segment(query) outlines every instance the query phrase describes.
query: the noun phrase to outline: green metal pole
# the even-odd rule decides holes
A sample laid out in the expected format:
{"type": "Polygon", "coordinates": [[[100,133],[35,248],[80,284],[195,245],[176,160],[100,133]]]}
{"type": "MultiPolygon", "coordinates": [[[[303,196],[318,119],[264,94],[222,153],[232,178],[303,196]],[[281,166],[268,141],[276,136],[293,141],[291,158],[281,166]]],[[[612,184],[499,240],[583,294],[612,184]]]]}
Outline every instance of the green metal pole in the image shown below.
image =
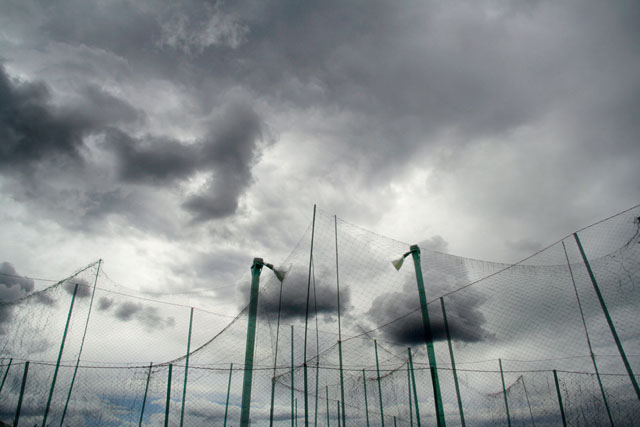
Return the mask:
{"type": "Polygon", "coordinates": [[[164,426],[166,427],[168,426],[169,416],[170,403],[171,387],[172,368],[172,364],[169,364],[168,369],[168,378],[167,387],[166,404],[165,411],[164,426]]]}
{"type": "Polygon", "coordinates": [[[601,293],[594,274],[592,270],[577,233],[573,233],[575,239],[586,267],[592,283],[612,334],[632,384],[635,390],[637,398],[640,400],[640,387],[639,387],[632,369],[629,363],[617,333],[613,322],[610,316],[603,297],[601,293]]]}
{"type": "Polygon", "coordinates": [[[43,419],[42,426],[46,426],[46,423],[55,386],[60,364],[61,359],[63,352],[67,333],[72,313],[72,311],[76,296],[78,287],[78,283],[75,283],[74,289],[69,310],[65,326],[61,343],[58,356],[50,389],[46,405],[43,419]]]}
{"type": "Polygon", "coordinates": [[[189,324],[188,337],[186,357],[185,364],[184,381],[182,399],[181,409],[180,424],[181,427],[183,426],[184,414],[184,409],[186,396],[187,382],[188,371],[190,350],[191,337],[192,329],[193,313],[194,309],[191,306],[190,315],[190,320],[189,324]]]}
{"type": "Polygon", "coordinates": [[[419,427],[421,427],[421,422],[420,418],[419,405],[417,394],[417,389],[414,371],[413,363],[412,358],[411,349],[409,346],[408,350],[409,358],[409,365],[410,367],[413,386],[413,391],[415,404],[415,408],[417,425],[419,427]]]}
{"type": "Polygon", "coordinates": [[[228,383],[228,387],[226,401],[225,408],[224,423],[224,427],[226,427],[227,422],[228,408],[230,393],[231,381],[232,379],[233,363],[231,363],[230,366],[228,383]]]}
{"type": "Polygon", "coordinates": [[[335,403],[337,403],[337,411],[338,427],[341,427],[341,414],[340,405],[340,401],[339,401],[335,403]]]}
{"type": "Polygon", "coordinates": [[[270,427],[273,427],[274,407],[275,390],[276,380],[276,374],[278,354],[279,344],[279,330],[281,315],[281,307],[283,286],[283,282],[281,279],[280,284],[279,297],[278,312],[276,332],[276,344],[275,351],[273,372],[272,381],[271,397],[270,412],[270,427]]]}
{"type": "Polygon", "coordinates": [[[304,385],[304,397],[305,427],[308,427],[308,386],[307,363],[307,333],[308,327],[309,305],[310,295],[311,277],[311,273],[313,258],[313,251],[315,228],[316,205],[314,205],[313,213],[312,232],[311,240],[309,264],[308,285],[306,302],[305,323],[303,357],[304,385]]]}
{"type": "Polygon", "coordinates": [[[394,423],[394,427],[397,427],[396,416],[393,416],[394,423]]]}
{"type": "Polygon", "coordinates": [[[12,363],[13,358],[10,358],[7,368],[3,376],[3,377],[2,381],[0,385],[0,394],[1,392],[5,382],[10,368],[12,363]]]}
{"type": "Polygon", "coordinates": [[[410,423],[411,427],[413,427],[413,419],[412,398],[411,376],[410,372],[409,363],[407,363],[407,369],[408,389],[408,395],[410,414],[410,423]]]}
{"type": "Polygon", "coordinates": [[[614,424],[612,416],[604,388],[601,379],[596,361],[595,355],[593,351],[588,331],[584,317],[584,315],[580,299],[572,269],[568,256],[564,241],[562,241],[563,248],[575,294],[581,318],[590,355],[592,361],[605,407],[611,426],[615,425],[614,424]]]}
{"type": "Polygon", "coordinates": [[[100,270],[102,260],[99,259],[95,277],[94,284],[92,292],[88,311],[80,347],[74,371],[70,385],[69,390],[63,412],[60,421],[60,427],[62,427],[66,414],[75,381],[83,348],[87,332],[93,303],[96,289],[97,282],[100,270]]]}
{"type": "Polygon", "coordinates": [[[14,427],[18,426],[21,409],[27,377],[29,365],[29,361],[26,361],[21,386],[19,398],[14,421],[14,427]]]}
{"type": "Polygon", "coordinates": [[[294,427],[294,389],[294,351],[294,328],[291,324],[291,427],[294,427]]]}
{"type": "Polygon", "coordinates": [[[560,389],[559,382],[556,370],[553,370],[554,378],[557,394],[560,409],[563,425],[565,427],[567,426],[565,414],[563,406],[562,398],[560,389]]]}
{"type": "Polygon", "coordinates": [[[149,385],[152,368],[153,363],[151,362],[149,366],[147,378],[146,382],[144,395],[142,405],[139,422],[139,427],[143,426],[142,425],[143,417],[145,408],[149,385]]]}
{"type": "Polygon", "coordinates": [[[370,427],[369,419],[369,415],[367,394],[366,381],[365,371],[364,369],[362,370],[363,378],[364,391],[365,407],[366,421],[367,427],[370,427]]]}
{"type": "Polygon", "coordinates": [[[505,404],[508,426],[511,427],[510,413],[509,410],[507,394],[505,384],[503,372],[502,362],[500,358],[499,360],[500,372],[502,384],[504,400],[505,404]]]}
{"type": "Polygon", "coordinates": [[[432,379],[434,396],[434,400],[438,427],[445,427],[446,423],[438,377],[436,360],[433,341],[433,336],[430,324],[426,295],[424,284],[420,258],[420,249],[418,245],[413,245],[409,248],[413,257],[419,295],[425,335],[425,339],[430,367],[432,368],[432,379]]]}
{"type": "Polygon", "coordinates": [[[336,274],[337,294],[338,328],[339,335],[338,344],[339,353],[340,375],[341,396],[342,408],[342,420],[343,426],[346,426],[346,416],[345,405],[344,384],[343,361],[341,331],[341,315],[340,298],[339,275],[339,264],[338,245],[337,222],[337,216],[334,215],[335,242],[336,254],[336,274]]]}
{"type": "Polygon", "coordinates": [[[251,268],[251,273],[252,277],[248,318],[248,323],[246,343],[243,385],[241,409],[241,418],[240,425],[243,427],[248,427],[250,419],[251,392],[252,386],[252,374],[255,345],[255,339],[259,290],[259,281],[262,268],[264,264],[262,258],[254,258],[251,268]]]}
{"type": "Polygon", "coordinates": [[[326,404],[327,410],[326,408],[327,418],[327,427],[330,427],[330,416],[328,391],[328,387],[327,385],[325,389],[326,393],[326,404]]]}
{"type": "Polygon", "coordinates": [[[374,344],[376,360],[377,375],[379,394],[379,399],[381,415],[381,423],[382,427],[384,427],[384,421],[383,400],[381,386],[381,382],[379,366],[378,353],[377,346],[377,342],[378,341],[374,340],[374,344]]]}
{"type": "Polygon", "coordinates": [[[454,355],[452,345],[449,327],[446,312],[445,305],[442,297],[440,297],[441,306],[443,315],[445,330],[447,338],[448,345],[452,368],[453,375],[458,404],[461,422],[462,427],[465,427],[465,422],[463,408],[461,400],[461,396],[457,374],[454,355]]]}

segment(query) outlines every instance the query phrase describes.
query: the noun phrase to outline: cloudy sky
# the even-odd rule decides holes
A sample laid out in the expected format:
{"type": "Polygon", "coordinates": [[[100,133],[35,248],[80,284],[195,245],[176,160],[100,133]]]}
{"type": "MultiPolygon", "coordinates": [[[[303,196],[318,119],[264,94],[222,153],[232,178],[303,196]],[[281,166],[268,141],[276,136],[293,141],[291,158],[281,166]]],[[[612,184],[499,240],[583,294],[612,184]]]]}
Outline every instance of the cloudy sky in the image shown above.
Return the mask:
{"type": "Polygon", "coordinates": [[[313,204],[350,222],[410,244],[429,239],[437,249],[474,258],[513,262],[582,227],[640,202],[640,5],[634,1],[410,1],[400,2],[178,1],[0,1],[0,261],[4,270],[37,277],[61,278],[101,257],[112,280],[135,289],[182,292],[229,286],[247,272],[254,255],[278,264],[291,251],[311,223],[313,204]]]}

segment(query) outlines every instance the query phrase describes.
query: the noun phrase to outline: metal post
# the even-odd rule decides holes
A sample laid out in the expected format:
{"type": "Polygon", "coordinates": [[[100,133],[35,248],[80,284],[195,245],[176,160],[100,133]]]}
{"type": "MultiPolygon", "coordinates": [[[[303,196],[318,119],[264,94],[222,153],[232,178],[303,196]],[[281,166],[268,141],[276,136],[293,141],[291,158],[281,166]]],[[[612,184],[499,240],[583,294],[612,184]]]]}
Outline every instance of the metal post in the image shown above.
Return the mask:
{"type": "Polygon", "coordinates": [[[12,363],[13,358],[10,358],[10,359],[4,374],[3,377],[2,381],[0,385],[0,392],[1,392],[5,382],[10,368],[12,363]]]}
{"type": "Polygon", "coordinates": [[[50,389],[45,409],[42,425],[44,426],[48,425],[46,423],[55,386],[60,364],[61,359],[63,352],[66,338],[74,304],[77,292],[78,287],[78,283],[75,283],[74,289],[69,310],[65,326],[61,343],[58,356],[50,389]]]}
{"type": "Polygon", "coordinates": [[[327,427],[330,427],[330,416],[328,390],[328,386],[325,387],[326,395],[326,404],[327,410],[326,408],[327,418],[327,427]]]}
{"type": "Polygon", "coordinates": [[[511,427],[510,413],[509,410],[507,394],[505,384],[503,372],[502,362],[500,358],[499,360],[500,372],[502,384],[504,400],[505,404],[508,426],[511,427]]]}
{"type": "Polygon", "coordinates": [[[294,390],[295,392],[294,385],[294,332],[294,328],[291,324],[291,427],[294,427],[294,390]]]}
{"type": "Polygon", "coordinates": [[[413,427],[413,422],[412,395],[411,378],[410,369],[408,361],[407,362],[407,369],[408,389],[408,397],[410,413],[410,423],[411,427],[413,427]]]}
{"type": "Polygon", "coordinates": [[[139,427],[143,426],[142,425],[143,417],[145,408],[149,385],[152,368],[152,361],[149,366],[148,372],[143,399],[139,422],[139,427]]]}
{"type": "Polygon", "coordinates": [[[524,390],[527,403],[529,410],[532,423],[533,427],[535,427],[535,423],[534,418],[532,413],[532,409],[530,403],[524,379],[524,376],[521,376],[523,388],[524,390]]]}
{"type": "Polygon", "coordinates": [[[369,419],[369,415],[367,394],[366,381],[365,371],[364,369],[362,370],[363,378],[364,391],[365,405],[366,423],[368,427],[370,426],[369,419]]]}
{"type": "Polygon", "coordinates": [[[245,354],[243,385],[241,409],[241,418],[240,425],[243,427],[249,427],[251,398],[253,362],[255,346],[255,338],[257,317],[259,281],[262,268],[264,264],[262,258],[254,258],[251,268],[252,282],[251,281],[250,299],[248,315],[248,323],[245,354]]]}
{"type": "Polygon", "coordinates": [[[76,361],[74,372],[70,386],[65,404],[60,421],[60,427],[62,427],[65,418],[73,387],[78,369],[80,360],[79,356],[76,361]]]}
{"type": "Polygon", "coordinates": [[[226,427],[227,422],[228,408],[229,403],[230,391],[232,376],[233,367],[233,363],[231,363],[230,366],[228,384],[227,394],[225,408],[224,423],[224,427],[226,427]]]}
{"type": "Polygon", "coordinates": [[[315,229],[316,205],[314,205],[313,213],[312,232],[311,240],[309,264],[308,285],[306,302],[305,321],[304,342],[303,355],[304,387],[304,401],[305,423],[305,427],[308,427],[308,386],[307,363],[307,334],[308,326],[309,304],[311,280],[311,273],[313,258],[313,249],[315,229]]]}
{"type": "Polygon", "coordinates": [[[420,249],[418,245],[411,245],[410,250],[413,258],[416,275],[419,296],[425,334],[425,339],[430,367],[432,368],[432,380],[434,396],[434,401],[438,427],[443,427],[446,425],[442,400],[438,377],[436,360],[433,342],[433,336],[430,324],[426,295],[424,284],[420,258],[420,249]]]}
{"type": "Polygon", "coordinates": [[[341,414],[340,405],[340,401],[337,401],[337,411],[338,427],[341,427],[341,414]]]}
{"type": "Polygon", "coordinates": [[[183,426],[184,414],[184,410],[186,395],[187,383],[189,360],[190,351],[191,335],[192,329],[193,313],[194,309],[191,306],[190,315],[187,348],[185,364],[184,381],[182,399],[181,409],[180,424],[181,427],[183,426]]]}
{"type": "Polygon", "coordinates": [[[168,426],[169,416],[170,403],[171,387],[172,365],[173,364],[169,364],[168,369],[168,380],[167,385],[166,404],[165,411],[164,426],[166,427],[168,426]]]}
{"type": "Polygon", "coordinates": [[[565,427],[567,426],[565,414],[563,406],[562,398],[560,389],[559,384],[559,382],[556,370],[553,370],[554,378],[557,394],[559,404],[563,425],[565,427]]]}
{"type": "Polygon", "coordinates": [[[384,421],[383,400],[381,386],[381,382],[379,366],[378,353],[377,346],[377,342],[378,341],[374,340],[374,344],[376,360],[377,375],[379,394],[379,399],[381,415],[381,423],[382,427],[384,427],[384,421]]]}
{"type": "Polygon", "coordinates": [[[446,312],[445,305],[442,297],[440,297],[441,306],[443,315],[445,330],[447,338],[448,345],[454,380],[455,387],[459,410],[461,422],[462,427],[465,427],[465,422],[463,408],[461,400],[461,396],[457,374],[454,355],[452,345],[449,327],[446,312]]]}
{"type": "Polygon", "coordinates": [[[278,306],[278,313],[276,331],[276,344],[275,351],[273,372],[272,381],[271,397],[270,414],[270,427],[273,427],[274,405],[275,392],[276,378],[276,374],[278,354],[279,340],[279,330],[281,315],[281,308],[283,285],[283,281],[280,279],[279,301],[278,306]]]}
{"type": "Polygon", "coordinates": [[[586,267],[592,283],[612,334],[616,343],[617,347],[622,359],[630,380],[635,390],[637,398],[640,400],[640,387],[639,387],[632,369],[629,363],[617,333],[613,322],[610,316],[603,297],[601,293],[594,274],[592,270],[577,233],[573,233],[575,239],[586,267]]]}
{"type": "Polygon", "coordinates": [[[412,358],[411,349],[409,346],[408,350],[409,358],[409,366],[411,371],[411,375],[413,386],[413,390],[415,405],[416,419],[418,427],[421,427],[421,423],[420,416],[418,399],[417,394],[417,389],[414,371],[413,363],[412,358]]]}
{"type": "Polygon", "coordinates": [[[339,266],[338,245],[337,222],[337,218],[334,214],[335,243],[336,253],[336,274],[337,294],[338,328],[339,336],[338,341],[340,372],[341,399],[342,405],[342,420],[343,426],[346,426],[346,416],[345,405],[344,384],[343,361],[341,331],[341,315],[340,298],[339,275],[339,266]]]}
{"type": "Polygon", "coordinates": [[[29,361],[26,361],[21,386],[19,398],[14,421],[14,427],[17,427],[18,425],[21,409],[27,377],[29,365],[29,361]]]}

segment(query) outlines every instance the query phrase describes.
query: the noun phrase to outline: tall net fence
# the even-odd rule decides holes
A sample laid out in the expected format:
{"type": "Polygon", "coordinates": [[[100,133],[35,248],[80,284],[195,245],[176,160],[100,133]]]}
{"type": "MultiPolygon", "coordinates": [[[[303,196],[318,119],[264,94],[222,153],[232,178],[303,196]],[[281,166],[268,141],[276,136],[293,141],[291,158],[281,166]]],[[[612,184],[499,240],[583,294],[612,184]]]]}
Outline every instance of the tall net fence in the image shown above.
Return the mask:
{"type": "Polygon", "coordinates": [[[261,271],[255,316],[249,309],[251,275],[247,272],[238,292],[246,305],[235,318],[125,292],[106,275],[99,261],[46,289],[19,300],[0,302],[0,422],[24,425],[114,425],[241,425],[243,389],[251,385],[250,405],[244,405],[252,425],[416,426],[421,425],[632,425],[640,406],[637,376],[640,369],[640,227],[638,206],[569,236],[515,265],[486,262],[415,248],[365,230],[319,210],[297,247],[278,267],[287,272],[282,282],[266,267],[261,271]],[[255,350],[250,377],[245,364],[247,324],[255,324],[255,350]],[[426,305],[421,307],[420,276],[424,287],[426,305]],[[390,262],[404,257],[399,270],[390,262]]]}

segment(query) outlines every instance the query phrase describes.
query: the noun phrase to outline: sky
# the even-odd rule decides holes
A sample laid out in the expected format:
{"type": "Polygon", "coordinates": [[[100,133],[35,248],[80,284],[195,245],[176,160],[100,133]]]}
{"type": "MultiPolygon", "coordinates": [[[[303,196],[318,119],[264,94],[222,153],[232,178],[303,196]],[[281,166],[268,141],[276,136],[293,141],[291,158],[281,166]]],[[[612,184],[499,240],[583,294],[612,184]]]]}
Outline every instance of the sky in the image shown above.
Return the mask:
{"type": "MultiPolygon", "coordinates": [[[[1,1],[0,6],[0,259],[3,272],[58,280],[100,258],[112,281],[132,289],[161,292],[191,292],[232,286],[247,274],[254,255],[278,265],[292,251],[311,223],[313,206],[382,235],[461,256],[513,263],[578,229],[637,204],[640,199],[640,26],[640,5],[634,1],[402,1],[305,2],[283,1],[1,1]]],[[[47,283],[25,281],[12,293],[44,287],[47,283]]],[[[214,298],[188,297],[195,306],[216,306],[214,298]]]]}

